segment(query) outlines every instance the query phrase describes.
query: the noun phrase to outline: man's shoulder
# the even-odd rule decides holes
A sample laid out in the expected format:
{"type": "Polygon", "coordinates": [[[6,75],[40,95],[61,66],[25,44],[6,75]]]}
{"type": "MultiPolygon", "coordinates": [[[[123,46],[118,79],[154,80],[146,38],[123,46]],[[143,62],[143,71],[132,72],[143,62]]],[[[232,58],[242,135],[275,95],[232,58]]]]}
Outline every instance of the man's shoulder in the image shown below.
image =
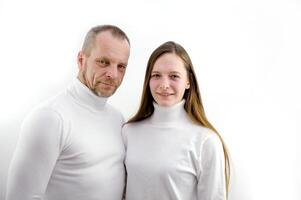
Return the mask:
{"type": "Polygon", "coordinates": [[[137,132],[135,131],[141,130],[143,131],[149,129],[149,128],[153,128],[150,123],[148,118],[140,121],[132,122],[128,122],[124,124],[123,129],[126,131],[132,131],[137,132]]]}
{"type": "Polygon", "coordinates": [[[107,108],[108,110],[117,114],[121,114],[121,111],[119,109],[112,105],[108,103],[107,104],[107,108]]]}
{"type": "Polygon", "coordinates": [[[42,113],[52,115],[60,115],[61,111],[60,111],[61,109],[60,108],[65,106],[68,105],[68,95],[66,95],[66,91],[62,91],[64,92],[61,92],[56,95],[44,100],[34,107],[29,113],[29,115],[35,114],[36,115],[40,113],[42,113]]]}
{"type": "Polygon", "coordinates": [[[121,111],[114,106],[110,104],[107,104],[107,112],[111,114],[109,115],[112,115],[120,119],[124,122],[124,117],[121,111]]]}
{"type": "Polygon", "coordinates": [[[38,105],[29,112],[24,119],[22,125],[24,126],[28,126],[28,125],[37,127],[38,126],[49,126],[49,124],[56,123],[61,123],[62,121],[62,115],[56,110],[51,108],[50,106],[38,105]]]}

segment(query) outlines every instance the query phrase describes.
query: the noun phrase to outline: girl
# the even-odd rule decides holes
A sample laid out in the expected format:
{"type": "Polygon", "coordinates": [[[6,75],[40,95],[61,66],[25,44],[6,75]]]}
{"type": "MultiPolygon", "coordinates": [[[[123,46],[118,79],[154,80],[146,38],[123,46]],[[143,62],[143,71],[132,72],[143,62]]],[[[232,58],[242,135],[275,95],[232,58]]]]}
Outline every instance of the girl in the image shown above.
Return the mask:
{"type": "Polygon", "coordinates": [[[226,200],[228,191],[230,169],[227,149],[221,137],[206,117],[202,103],[197,81],[191,60],[183,47],[177,43],[169,41],[159,46],[151,55],[148,62],[145,77],[141,103],[138,111],[123,128],[123,135],[126,148],[126,154],[125,163],[127,171],[127,177],[126,200],[226,200]]]}

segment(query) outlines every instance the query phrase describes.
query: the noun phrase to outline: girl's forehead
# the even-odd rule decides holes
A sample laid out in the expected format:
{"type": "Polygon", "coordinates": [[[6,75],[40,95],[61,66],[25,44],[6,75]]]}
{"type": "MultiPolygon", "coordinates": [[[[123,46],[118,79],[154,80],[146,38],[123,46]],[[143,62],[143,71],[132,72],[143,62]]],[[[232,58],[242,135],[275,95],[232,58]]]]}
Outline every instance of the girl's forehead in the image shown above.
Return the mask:
{"type": "Polygon", "coordinates": [[[175,54],[171,53],[167,53],[159,57],[154,64],[152,71],[184,71],[185,69],[184,63],[183,62],[181,58],[175,54]]]}

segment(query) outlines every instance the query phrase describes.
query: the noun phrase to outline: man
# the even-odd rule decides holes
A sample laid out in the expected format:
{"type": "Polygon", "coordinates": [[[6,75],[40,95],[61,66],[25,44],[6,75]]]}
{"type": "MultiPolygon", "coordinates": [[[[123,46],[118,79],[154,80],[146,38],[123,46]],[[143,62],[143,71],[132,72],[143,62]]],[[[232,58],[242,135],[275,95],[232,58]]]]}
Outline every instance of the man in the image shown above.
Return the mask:
{"type": "Polygon", "coordinates": [[[8,181],[7,200],[29,200],[33,199],[62,200],[121,200],[123,194],[125,174],[123,162],[124,156],[124,148],[121,136],[121,127],[124,119],[119,112],[105,102],[114,93],[121,83],[125,73],[130,51],[129,39],[123,31],[116,26],[108,25],[93,27],[87,34],[82,49],[79,53],[77,59],[79,70],[78,77],[66,91],[36,108],[24,121],[22,127],[18,145],[10,167],[8,181]]]}

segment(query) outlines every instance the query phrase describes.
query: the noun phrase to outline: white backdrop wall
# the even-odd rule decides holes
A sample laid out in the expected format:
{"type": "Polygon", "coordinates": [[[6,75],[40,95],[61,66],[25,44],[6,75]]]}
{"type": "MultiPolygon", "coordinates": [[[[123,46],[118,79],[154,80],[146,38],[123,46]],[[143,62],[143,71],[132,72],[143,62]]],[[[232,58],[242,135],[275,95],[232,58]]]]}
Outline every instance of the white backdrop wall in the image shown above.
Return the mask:
{"type": "Polygon", "coordinates": [[[232,172],[230,200],[286,199],[293,200],[301,199],[300,189],[301,181],[301,146],[301,82],[300,78],[301,56],[301,4],[299,0],[254,0],[250,1],[230,0],[193,1],[165,0],[108,1],[90,0],[82,1],[0,0],[0,88],[1,93],[0,106],[0,199],[4,199],[8,168],[16,144],[21,123],[27,112],[40,102],[62,91],[77,74],[76,57],[86,33],[90,27],[99,24],[114,24],[120,26],[130,37],[132,46],[128,69],[122,85],[115,95],[110,99],[111,104],[120,109],[126,118],[130,117],[138,107],[147,60],[150,54],[157,46],[166,41],[173,40],[183,45],[191,56],[197,74],[206,111],[209,118],[223,136],[230,150],[232,162],[232,172]]]}

